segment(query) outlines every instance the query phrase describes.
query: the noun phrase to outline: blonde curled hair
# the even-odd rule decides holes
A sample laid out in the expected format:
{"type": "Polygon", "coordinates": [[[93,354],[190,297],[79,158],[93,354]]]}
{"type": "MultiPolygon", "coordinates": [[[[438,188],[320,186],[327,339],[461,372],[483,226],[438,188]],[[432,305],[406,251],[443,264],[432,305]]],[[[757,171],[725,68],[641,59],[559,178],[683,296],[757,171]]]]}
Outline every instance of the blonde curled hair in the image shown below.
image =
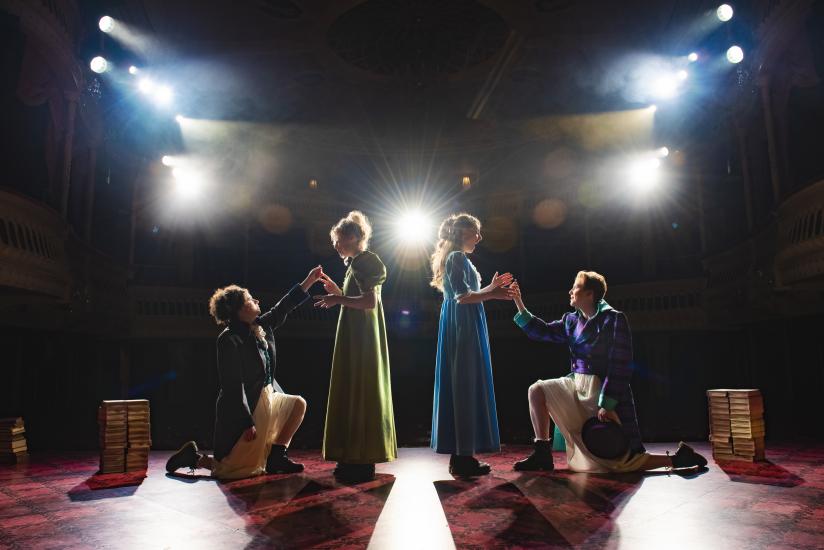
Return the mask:
{"type": "Polygon", "coordinates": [[[372,233],[372,227],[367,217],[361,211],[353,210],[348,213],[347,216],[338,221],[330,230],[330,236],[333,240],[337,237],[348,237],[352,236],[356,237],[358,244],[358,248],[362,251],[367,249],[372,233]]]}
{"type": "Polygon", "coordinates": [[[467,213],[450,214],[441,224],[438,231],[438,239],[434,252],[431,257],[431,265],[433,276],[429,285],[443,292],[443,281],[444,269],[447,256],[453,251],[462,250],[464,229],[471,229],[480,232],[481,224],[477,218],[467,213]]]}

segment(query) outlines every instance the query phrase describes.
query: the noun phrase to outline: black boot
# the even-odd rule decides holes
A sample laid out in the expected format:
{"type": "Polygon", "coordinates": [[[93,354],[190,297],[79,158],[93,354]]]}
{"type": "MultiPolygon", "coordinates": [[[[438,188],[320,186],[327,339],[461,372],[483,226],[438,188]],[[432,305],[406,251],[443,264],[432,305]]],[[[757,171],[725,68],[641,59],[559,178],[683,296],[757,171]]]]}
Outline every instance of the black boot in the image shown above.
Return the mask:
{"type": "Polygon", "coordinates": [[[680,442],[676,453],[671,457],[673,468],[705,467],[708,464],[706,458],[696,452],[688,445],[682,441],[680,442]]]}
{"type": "Polygon", "coordinates": [[[490,465],[484,462],[480,462],[473,456],[465,456],[453,454],[450,459],[449,471],[451,475],[462,477],[470,477],[486,475],[490,473],[491,469],[490,465]]]}
{"type": "Polygon", "coordinates": [[[192,470],[196,469],[198,461],[200,457],[196,443],[193,440],[186,443],[176,452],[169,458],[166,464],[166,468],[167,472],[172,473],[181,468],[186,467],[192,470]]]}
{"type": "Polygon", "coordinates": [[[269,455],[267,459],[266,470],[267,474],[279,474],[284,473],[289,474],[302,472],[304,469],[304,465],[299,463],[293,462],[287,455],[287,450],[285,445],[272,445],[269,455]]]}
{"type": "Polygon", "coordinates": [[[514,464],[514,470],[519,471],[550,471],[554,469],[552,450],[552,440],[536,440],[534,443],[534,449],[531,455],[524,459],[519,461],[514,464]]]}
{"type": "Polygon", "coordinates": [[[339,462],[334,471],[334,475],[337,480],[346,483],[358,483],[373,480],[375,477],[375,464],[361,464],[345,463],[339,462]]]}

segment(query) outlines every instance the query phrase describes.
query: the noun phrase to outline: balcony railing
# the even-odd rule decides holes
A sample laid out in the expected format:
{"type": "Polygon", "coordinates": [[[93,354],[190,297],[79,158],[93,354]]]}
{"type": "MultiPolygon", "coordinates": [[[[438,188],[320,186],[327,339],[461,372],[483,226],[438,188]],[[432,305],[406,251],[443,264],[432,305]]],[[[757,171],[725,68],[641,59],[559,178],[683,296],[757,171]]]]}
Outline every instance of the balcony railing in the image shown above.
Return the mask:
{"type": "Polygon", "coordinates": [[[780,206],[778,214],[778,250],[775,261],[776,271],[779,283],[783,286],[790,286],[820,282],[824,276],[824,179],[801,190],[789,198],[780,206]]]}

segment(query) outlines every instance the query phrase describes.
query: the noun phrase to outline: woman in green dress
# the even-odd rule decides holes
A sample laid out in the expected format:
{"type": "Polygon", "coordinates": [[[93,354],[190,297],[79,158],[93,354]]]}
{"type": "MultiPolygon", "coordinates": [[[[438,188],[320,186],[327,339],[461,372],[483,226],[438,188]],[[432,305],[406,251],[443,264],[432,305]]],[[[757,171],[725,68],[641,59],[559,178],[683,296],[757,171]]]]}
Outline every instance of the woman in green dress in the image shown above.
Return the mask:
{"type": "Polygon", "coordinates": [[[336,335],[323,445],[324,459],[338,461],[334,476],[343,481],[361,481],[374,478],[375,464],[395,460],[397,453],[386,330],[381,298],[381,286],[386,278],[386,268],[377,255],[367,249],[372,230],[367,217],[359,211],[352,211],[332,228],[330,234],[334,248],[348,266],[342,289],[324,273],[322,280],[327,296],[316,296],[316,307],[328,308],[341,305],[336,335]]]}

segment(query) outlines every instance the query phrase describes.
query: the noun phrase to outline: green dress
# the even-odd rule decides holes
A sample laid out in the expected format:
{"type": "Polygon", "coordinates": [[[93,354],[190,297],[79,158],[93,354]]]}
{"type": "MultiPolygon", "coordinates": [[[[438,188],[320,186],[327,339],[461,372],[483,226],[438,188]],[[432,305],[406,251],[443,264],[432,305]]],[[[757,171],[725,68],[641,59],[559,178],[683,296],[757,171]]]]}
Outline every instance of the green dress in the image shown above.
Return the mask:
{"type": "Polygon", "coordinates": [[[367,464],[391,461],[397,457],[397,448],[392,399],[387,336],[381,297],[381,284],[386,280],[386,268],[377,255],[369,251],[364,251],[352,259],[347,270],[342,289],[344,296],[358,296],[371,290],[375,292],[377,303],[375,309],[363,310],[341,306],[337,328],[327,409],[323,448],[323,455],[326,460],[356,464],[367,464]]]}

